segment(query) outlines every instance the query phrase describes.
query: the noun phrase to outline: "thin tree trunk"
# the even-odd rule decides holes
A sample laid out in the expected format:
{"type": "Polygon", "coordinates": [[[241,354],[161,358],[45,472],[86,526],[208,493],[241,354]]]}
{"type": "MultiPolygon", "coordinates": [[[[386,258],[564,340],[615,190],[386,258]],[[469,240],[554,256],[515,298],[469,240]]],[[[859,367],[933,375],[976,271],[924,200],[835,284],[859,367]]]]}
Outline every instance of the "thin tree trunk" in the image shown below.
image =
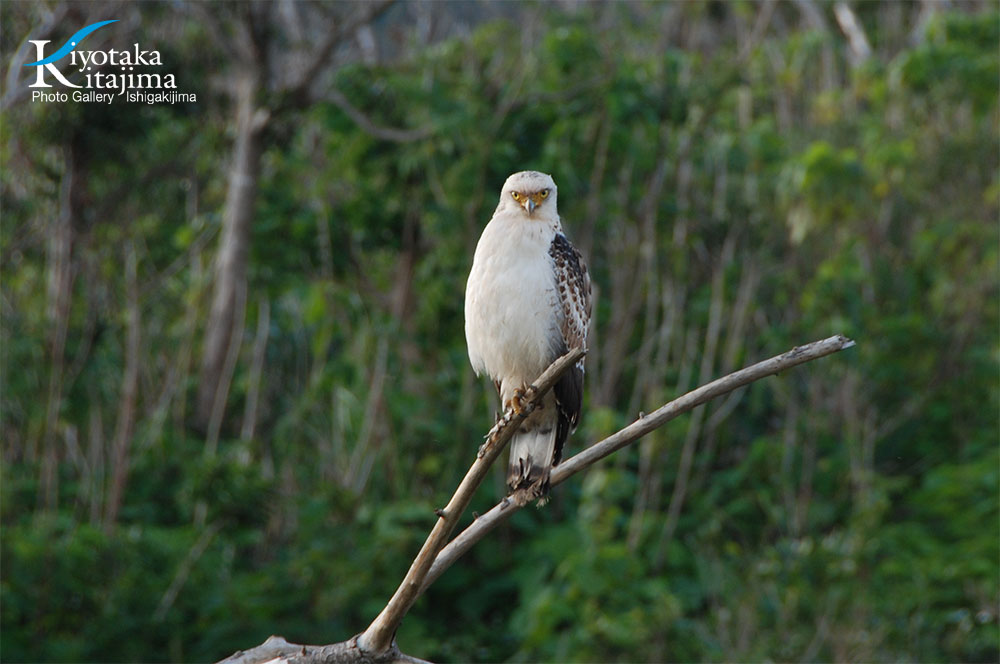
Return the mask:
{"type": "Polygon", "coordinates": [[[104,504],[105,461],[105,441],[99,401],[91,396],[91,404],[89,412],[88,463],[91,471],[85,483],[86,491],[89,501],[89,509],[88,513],[90,525],[99,526],[104,504]]]}
{"type": "Polygon", "coordinates": [[[245,441],[251,441],[254,437],[258,413],[259,396],[261,391],[261,381],[265,359],[267,343],[269,335],[270,315],[270,301],[265,297],[260,297],[258,304],[258,320],[257,331],[254,343],[248,391],[241,433],[241,439],[245,441]]]}
{"type": "Polygon", "coordinates": [[[123,498],[128,473],[130,450],[136,417],[136,406],[139,380],[140,344],[140,312],[138,298],[137,260],[135,246],[128,244],[126,259],[126,271],[128,306],[128,315],[126,331],[125,363],[118,416],[113,445],[112,469],[107,500],[104,526],[106,531],[113,529],[116,523],[123,498]]]}
{"type": "Polygon", "coordinates": [[[795,0],[797,6],[807,24],[814,30],[822,34],[823,40],[821,47],[822,78],[821,85],[821,90],[825,91],[833,89],[837,84],[836,60],[831,42],[831,31],[822,9],[814,0],[795,0]]]}
{"type": "Polygon", "coordinates": [[[234,334],[233,329],[244,325],[243,314],[239,307],[240,293],[246,293],[250,234],[254,211],[262,150],[262,132],[268,115],[255,104],[260,87],[259,72],[247,70],[236,83],[236,137],[223,219],[223,227],[215,264],[215,281],[211,308],[205,333],[196,410],[196,422],[201,427],[207,427],[218,400],[222,400],[221,408],[228,397],[230,377],[225,376],[225,366],[234,334]]]}
{"type": "MultiPolygon", "coordinates": [[[[73,282],[72,255],[73,234],[79,197],[82,190],[82,168],[78,149],[71,143],[64,148],[64,166],[60,194],[60,210],[49,240],[47,258],[48,269],[47,318],[51,326],[48,344],[51,359],[44,434],[41,455],[42,464],[38,498],[39,508],[54,509],[58,499],[58,453],[56,440],[62,399],[65,364],[65,352],[73,282]]],[[[34,455],[33,445],[28,448],[29,459],[34,455]]]]}

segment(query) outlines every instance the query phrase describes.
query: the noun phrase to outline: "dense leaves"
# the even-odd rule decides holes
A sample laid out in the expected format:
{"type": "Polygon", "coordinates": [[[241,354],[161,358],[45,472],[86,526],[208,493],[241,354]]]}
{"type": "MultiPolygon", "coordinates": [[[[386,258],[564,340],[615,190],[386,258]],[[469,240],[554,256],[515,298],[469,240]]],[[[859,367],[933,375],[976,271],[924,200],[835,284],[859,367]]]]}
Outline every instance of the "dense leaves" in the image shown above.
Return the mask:
{"type": "MultiPolygon", "coordinates": [[[[521,512],[445,574],[405,620],[397,639],[406,653],[448,661],[996,660],[998,655],[998,277],[998,16],[994,13],[937,14],[911,43],[874,2],[858,8],[877,55],[851,67],[840,35],[796,28],[794,8],[781,5],[774,25],[749,38],[763,4],[684,4],[524,12],[530,22],[498,20],[382,64],[345,64],[331,75],[332,84],[377,127],[425,128],[428,138],[400,143],[371,135],[334,102],[319,102],[285,117],[268,138],[255,209],[245,325],[218,445],[190,424],[214,249],[225,199],[232,121],[204,63],[219,55],[196,19],[142,7],[176,28],[146,35],[190,66],[189,85],[201,91],[194,107],[17,104],[3,112],[2,257],[2,657],[8,661],[204,661],[258,644],[274,632],[296,642],[327,643],[361,632],[388,599],[492,421],[496,398],[467,366],[462,325],[462,293],[476,240],[507,174],[530,167],[554,174],[566,231],[587,255],[598,292],[584,416],[569,453],[701,382],[800,343],[842,332],[859,341],[852,351],[757,384],[673,423],[558,490],[549,507],[521,512]],[[120,513],[107,518],[133,322],[138,321],[137,410],[120,513]],[[53,228],[71,206],[71,254],[60,259],[53,228]],[[56,284],[68,265],[70,300],[62,311],[56,284]]],[[[27,12],[1,26],[5,51],[32,28],[27,12]]],[[[481,512],[503,493],[499,473],[474,502],[481,512]]]]}

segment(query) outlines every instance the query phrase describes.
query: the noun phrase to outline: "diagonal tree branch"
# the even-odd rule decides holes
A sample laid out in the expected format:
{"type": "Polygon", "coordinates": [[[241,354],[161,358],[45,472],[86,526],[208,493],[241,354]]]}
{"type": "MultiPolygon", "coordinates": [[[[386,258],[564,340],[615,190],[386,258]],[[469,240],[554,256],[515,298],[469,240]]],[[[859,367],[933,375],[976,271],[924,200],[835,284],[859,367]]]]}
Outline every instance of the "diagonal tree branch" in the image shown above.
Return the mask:
{"type": "Polygon", "coordinates": [[[394,0],[379,0],[367,4],[365,11],[352,13],[339,25],[335,25],[333,29],[329,30],[323,42],[312,51],[310,59],[302,69],[288,89],[292,96],[297,97],[306,102],[313,82],[323,68],[329,63],[336,48],[345,40],[349,38],[361,27],[374,21],[394,4],[394,0]]]}
{"type": "Polygon", "coordinates": [[[532,411],[540,400],[562,374],[584,356],[585,351],[578,348],[570,351],[550,365],[527,391],[523,407],[519,413],[508,410],[487,435],[486,443],[481,447],[476,459],[445,508],[437,511],[439,518],[403,581],[384,609],[357,641],[361,651],[379,654],[388,648],[401,621],[419,595],[432,564],[447,540],[491,465],[502,451],[521,423],[532,411]]]}
{"type": "Polygon", "coordinates": [[[848,38],[851,54],[852,65],[856,67],[871,57],[872,49],[862,25],[851,8],[846,2],[841,1],[834,4],[834,14],[841,29],[848,38]]]}
{"type": "MultiPolygon", "coordinates": [[[[674,399],[648,415],[642,415],[633,423],[563,462],[552,470],[551,485],[556,486],[605,457],[634,442],[648,433],[700,405],[750,383],[801,364],[854,346],[855,342],[842,335],[832,337],[805,345],[724,376],[674,399]]],[[[424,582],[421,593],[462,555],[485,535],[523,506],[504,500],[476,519],[438,554],[424,582]]]]}
{"type": "MultiPolygon", "coordinates": [[[[219,664],[247,664],[287,662],[310,664],[343,662],[380,664],[388,662],[406,662],[413,664],[422,661],[400,652],[394,640],[395,631],[416,599],[456,560],[494,528],[522,507],[521,503],[506,498],[480,517],[445,546],[444,544],[489,468],[499,455],[519,425],[563,372],[584,355],[584,350],[576,349],[556,360],[527,391],[523,412],[516,414],[508,410],[491,430],[475,461],[446,507],[437,511],[439,518],[402,583],[385,608],[364,633],[342,642],[325,646],[306,646],[293,644],[273,635],[265,643],[250,650],[238,652],[219,664]]],[[[758,380],[802,364],[854,346],[855,342],[840,334],[832,337],[794,348],[787,352],[719,378],[667,403],[648,415],[641,414],[636,421],[563,462],[551,472],[551,485],[555,486],[679,416],[708,401],[758,380]]]]}
{"type": "Polygon", "coordinates": [[[410,142],[423,139],[431,135],[433,127],[427,126],[411,129],[403,129],[379,125],[359,109],[352,104],[342,92],[334,87],[330,87],[325,93],[325,97],[340,109],[364,131],[378,139],[399,142],[410,142]]]}

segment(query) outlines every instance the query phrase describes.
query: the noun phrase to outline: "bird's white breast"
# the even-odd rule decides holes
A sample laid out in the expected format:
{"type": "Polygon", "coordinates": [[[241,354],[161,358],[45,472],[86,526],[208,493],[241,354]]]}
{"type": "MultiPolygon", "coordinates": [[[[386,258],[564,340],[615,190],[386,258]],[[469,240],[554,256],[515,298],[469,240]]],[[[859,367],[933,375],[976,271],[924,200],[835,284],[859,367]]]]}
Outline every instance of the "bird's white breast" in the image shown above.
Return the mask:
{"type": "Polygon", "coordinates": [[[505,392],[534,380],[558,355],[561,342],[559,319],[561,313],[549,248],[559,224],[542,221],[528,221],[511,214],[497,214],[485,228],[477,247],[466,290],[466,334],[471,364],[478,374],[484,371],[491,377],[504,383],[505,392]]]}

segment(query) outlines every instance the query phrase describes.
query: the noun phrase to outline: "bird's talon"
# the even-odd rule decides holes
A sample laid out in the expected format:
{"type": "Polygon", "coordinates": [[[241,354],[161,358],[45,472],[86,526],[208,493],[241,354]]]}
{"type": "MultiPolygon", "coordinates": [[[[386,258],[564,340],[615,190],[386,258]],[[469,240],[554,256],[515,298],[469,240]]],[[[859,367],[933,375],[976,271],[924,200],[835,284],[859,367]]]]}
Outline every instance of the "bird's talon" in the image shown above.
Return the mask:
{"type": "Polygon", "coordinates": [[[527,388],[523,387],[515,388],[514,392],[509,402],[509,406],[513,411],[515,415],[520,415],[524,411],[525,405],[525,397],[527,388]]]}

